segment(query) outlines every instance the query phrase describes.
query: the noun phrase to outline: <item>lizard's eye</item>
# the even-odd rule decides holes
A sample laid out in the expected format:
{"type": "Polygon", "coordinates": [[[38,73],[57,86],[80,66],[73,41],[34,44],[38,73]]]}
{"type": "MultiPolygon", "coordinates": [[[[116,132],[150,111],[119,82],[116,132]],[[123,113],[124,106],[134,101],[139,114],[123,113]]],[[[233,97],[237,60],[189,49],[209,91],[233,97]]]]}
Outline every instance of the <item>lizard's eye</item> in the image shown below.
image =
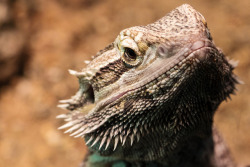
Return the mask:
{"type": "Polygon", "coordinates": [[[138,65],[141,61],[140,55],[139,57],[136,52],[132,49],[127,47],[126,48],[125,46],[124,51],[122,55],[122,59],[126,65],[130,66],[128,67],[133,67],[138,65]]]}
{"type": "Polygon", "coordinates": [[[137,56],[134,50],[133,50],[129,48],[125,48],[124,54],[124,58],[129,61],[135,61],[137,56]]]}

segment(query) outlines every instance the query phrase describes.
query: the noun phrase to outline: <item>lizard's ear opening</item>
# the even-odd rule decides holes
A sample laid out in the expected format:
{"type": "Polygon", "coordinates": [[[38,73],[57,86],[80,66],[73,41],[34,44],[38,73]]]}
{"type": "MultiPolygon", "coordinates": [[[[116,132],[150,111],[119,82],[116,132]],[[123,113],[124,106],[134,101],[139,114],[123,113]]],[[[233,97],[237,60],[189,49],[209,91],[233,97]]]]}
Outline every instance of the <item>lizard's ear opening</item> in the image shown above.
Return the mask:
{"type": "Polygon", "coordinates": [[[90,102],[93,103],[95,102],[94,90],[92,86],[93,85],[90,85],[88,91],[87,91],[89,99],[90,102]]]}

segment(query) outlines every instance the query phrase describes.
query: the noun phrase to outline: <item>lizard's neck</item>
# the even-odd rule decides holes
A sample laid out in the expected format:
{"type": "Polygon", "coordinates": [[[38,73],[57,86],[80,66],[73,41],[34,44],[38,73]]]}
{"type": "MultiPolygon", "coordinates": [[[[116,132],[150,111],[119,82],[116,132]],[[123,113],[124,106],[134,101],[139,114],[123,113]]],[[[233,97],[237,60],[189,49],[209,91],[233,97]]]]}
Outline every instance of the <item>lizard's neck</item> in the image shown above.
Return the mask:
{"type": "MultiPolygon", "coordinates": [[[[161,142],[157,145],[148,144],[146,141],[143,141],[145,145],[144,149],[140,148],[135,148],[133,149],[136,154],[131,153],[129,150],[124,150],[124,154],[136,156],[141,155],[142,160],[136,160],[128,159],[124,157],[101,156],[95,153],[94,153],[88,158],[87,162],[93,166],[98,166],[103,167],[106,165],[139,166],[156,167],[201,167],[199,166],[206,167],[212,167],[216,166],[216,160],[214,156],[214,148],[215,142],[214,144],[212,133],[210,135],[201,137],[202,136],[192,136],[180,145],[180,147],[173,153],[164,157],[158,159],[152,160],[144,160],[145,158],[146,152],[151,152],[152,148],[158,151],[155,156],[159,156],[158,152],[159,153],[167,149],[159,146],[163,144],[161,142]],[[148,145],[148,147],[145,146],[148,145]]],[[[230,162],[232,161],[227,161],[230,162]]]]}
{"type": "Polygon", "coordinates": [[[194,90],[194,88],[201,88],[196,86],[197,82],[189,81],[183,87],[176,92],[174,98],[169,98],[158,108],[154,108],[150,111],[145,112],[145,120],[149,121],[144,124],[147,130],[143,131],[139,131],[140,127],[138,128],[137,133],[140,133],[140,139],[132,144],[126,141],[124,145],[118,144],[117,148],[115,151],[107,149],[106,151],[99,150],[100,155],[107,157],[112,157],[119,160],[120,159],[132,164],[137,163],[152,163],[161,166],[171,166],[177,167],[186,166],[203,166],[208,167],[212,166],[213,149],[214,147],[212,136],[212,120],[214,112],[218,105],[218,101],[214,103],[207,98],[203,96],[203,92],[198,90],[194,90]],[[188,96],[184,95],[188,94],[188,96]]]}
{"type": "Polygon", "coordinates": [[[176,153],[172,154],[172,156],[168,157],[167,163],[165,163],[167,159],[163,159],[163,162],[164,166],[171,167],[209,167],[223,166],[230,167],[236,167],[236,165],[232,157],[228,148],[220,135],[216,129],[217,128],[213,128],[211,134],[205,137],[197,136],[190,137],[190,139],[183,143],[176,153]]]}
{"type": "Polygon", "coordinates": [[[163,109],[164,111],[159,111],[161,120],[157,118],[158,124],[154,123],[157,129],[140,139],[139,143],[132,146],[131,150],[136,150],[136,152],[133,156],[141,159],[144,161],[150,161],[160,165],[175,167],[189,166],[191,167],[200,166],[209,167],[214,166],[214,159],[213,161],[214,154],[213,129],[212,120],[214,112],[218,105],[218,103],[214,103],[203,97],[199,92],[189,91],[187,86],[186,88],[176,94],[175,99],[168,101],[163,109]],[[187,91],[190,92],[188,96],[183,96],[187,91]],[[177,122],[173,121],[171,120],[177,120],[177,122]]]}
{"type": "MultiPolygon", "coordinates": [[[[198,102],[193,105],[189,105],[189,109],[182,109],[183,105],[186,104],[187,98],[191,102],[198,97],[193,97],[191,93],[189,97],[178,95],[178,100],[169,101],[169,103],[177,102],[174,105],[166,104],[166,106],[171,106],[171,108],[163,107],[163,111],[159,111],[162,120],[157,119],[157,122],[152,123],[155,128],[156,129],[149,132],[146,132],[140,139],[131,146],[128,141],[124,146],[118,145],[117,151],[113,152],[111,149],[109,154],[103,154],[104,157],[113,157],[116,161],[120,159],[127,163],[136,164],[146,163],[158,166],[184,167],[191,167],[200,166],[209,167],[213,166],[214,160],[213,161],[214,153],[214,146],[212,134],[212,119],[213,111],[216,107],[216,104],[211,107],[211,103],[207,103],[203,101],[198,102]],[[170,112],[174,116],[180,114],[180,116],[186,116],[180,120],[184,121],[182,126],[176,126],[174,122],[172,124],[171,121],[172,115],[163,115],[170,112]],[[188,130],[185,126],[186,122],[190,122],[188,130]],[[191,118],[196,121],[191,122],[187,119],[191,118]],[[201,106],[197,105],[199,104],[204,104],[201,106]],[[175,111],[173,113],[169,111],[175,111]]],[[[201,100],[205,99],[200,98],[201,100]]]]}
{"type": "MultiPolygon", "coordinates": [[[[198,166],[209,167],[215,166],[214,163],[214,152],[213,129],[213,115],[218,105],[217,103],[214,103],[205,98],[203,98],[202,94],[199,95],[198,91],[193,94],[189,92],[189,96],[182,96],[181,92],[178,97],[179,101],[174,105],[176,106],[174,115],[179,115],[179,120],[184,122],[176,124],[184,124],[181,126],[176,126],[177,131],[171,136],[165,137],[165,142],[169,144],[165,146],[165,150],[169,150],[165,156],[158,161],[166,166],[177,167],[194,167],[198,166]],[[190,129],[185,129],[188,125],[190,129]],[[188,108],[184,107],[188,106],[188,108]],[[185,123],[189,122],[189,124],[185,123]]],[[[168,130],[165,134],[169,134],[168,130]]]]}
{"type": "Polygon", "coordinates": [[[158,162],[167,166],[176,167],[195,167],[197,166],[210,167],[214,166],[214,145],[212,133],[208,134],[210,135],[204,136],[190,136],[187,140],[183,142],[177,150],[172,154],[167,157],[162,159],[162,163],[161,161],[158,162]]]}

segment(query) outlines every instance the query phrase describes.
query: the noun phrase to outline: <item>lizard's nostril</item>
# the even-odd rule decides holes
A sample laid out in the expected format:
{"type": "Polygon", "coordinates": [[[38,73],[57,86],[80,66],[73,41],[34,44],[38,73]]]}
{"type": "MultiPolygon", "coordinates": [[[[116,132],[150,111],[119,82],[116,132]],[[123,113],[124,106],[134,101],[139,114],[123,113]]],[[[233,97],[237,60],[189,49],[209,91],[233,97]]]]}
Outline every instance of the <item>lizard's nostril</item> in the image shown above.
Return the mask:
{"type": "Polygon", "coordinates": [[[163,44],[159,46],[157,50],[157,52],[160,57],[167,57],[168,53],[167,49],[163,44]]]}

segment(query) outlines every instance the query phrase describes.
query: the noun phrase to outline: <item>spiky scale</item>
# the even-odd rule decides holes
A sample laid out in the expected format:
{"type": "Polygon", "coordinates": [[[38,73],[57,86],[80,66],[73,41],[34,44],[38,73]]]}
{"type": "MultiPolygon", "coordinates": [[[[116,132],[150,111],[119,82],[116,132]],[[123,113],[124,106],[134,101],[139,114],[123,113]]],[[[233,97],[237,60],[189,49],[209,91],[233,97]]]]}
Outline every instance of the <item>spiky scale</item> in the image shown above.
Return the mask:
{"type": "Polygon", "coordinates": [[[85,144],[88,145],[94,138],[92,135],[85,144]]]}
{"type": "Polygon", "coordinates": [[[109,146],[111,141],[111,138],[107,138],[106,147],[105,145],[105,149],[106,151],[109,146]]]}
{"type": "Polygon", "coordinates": [[[85,128],[83,127],[80,128],[76,131],[70,134],[70,136],[73,136],[78,135],[78,134],[83,132],[85,128]]]}
{"type": "Polygon", "coordinates": [[[115,151],[117,147],[119,140],[119,136],[116,136],[114,140],[114,146],[113,151],[115,151]]]}
{"type": "Polygon", "coordinates": [[[130,138],[131,143],[130,143],[132,147],[134,140],[134,134],[132,134],[131,133],[130,138]]]}
{"type": "Polygon", "coordinates": [[[104,135],[104,136],[101,141],[99,148],[99,150],[100,150],[106,141],[107,137],[107,136],[104,135]]]}
{"type": "Polygon", "coordinates": [[[63,119],[67,118],[67,115],[66,114],[63,114],[59,115],[55,118],[59,119],[63,119]]]}
{"type": "Polygon", "coordinates": [[[73,122],[69,122],[58,128],[59,130],[67,128],[72,126],[75,125],[75,122],[71,121],[73,122]]]}
{"type": "Polygon", "coordinates": [[[75,130],[81,127],[83,125],[79,124],[77,124],[75,125],[63,133],[70,133],[75,130]]]}
{"type": "Polygon", "coordinates": [[[92,147],[99,141],[101,137],[99,136],[97,136],[94,141],[91,145],[90,147],[92,147]]]}
{"type": "Polygon", "coordinates": [[[67,107],[70,105],[68,104],[60,104],[56,106],[62,109],[67,110],[67,107]]]}

